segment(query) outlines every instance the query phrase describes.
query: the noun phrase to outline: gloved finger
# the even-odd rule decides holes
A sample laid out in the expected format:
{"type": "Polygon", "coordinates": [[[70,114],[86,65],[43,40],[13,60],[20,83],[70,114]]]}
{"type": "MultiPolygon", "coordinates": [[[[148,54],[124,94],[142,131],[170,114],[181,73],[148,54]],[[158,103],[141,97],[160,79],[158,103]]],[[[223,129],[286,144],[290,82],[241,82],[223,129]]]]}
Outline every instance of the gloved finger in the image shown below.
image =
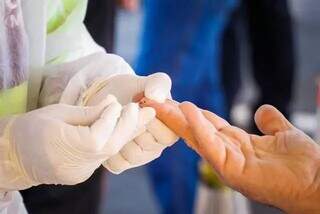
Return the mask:
{"type": "Polygon", "coordinates": [[[139,115],[139,107],[138,105],[134,103],[130,103],[124,107],[123,108],[121,115],[115,128],[111,136],[108,141],[105,145],[103,150],[108,155],[106,156],[110,157],[118,153],[123,146],[130,141],[137,130],[138,121],[139,115]]]}
{"type": "Polygon", "coordinates": [[[259,108],[255,114],[255,121],[257,126],[260,130],[262,133],[267,134],[273,135],[277,132],[281,131],[285,131],[294,128],[294,126],[285,118],[283,114],[274,107],[270,105],[264,105],[259,108]]]}
{"type": "Polygon", "coordinates": [[[145,164],[157,158],[161,155],[162,150],[152,151],[145,151],[141,149],[139,145],[134,141],[131,141],[123,147],[119,153],[113,157],[112,157],[105,162],[104,166],[112,172],[118,174],[130,168],[137,167],[145,164]]]}
{"type": "Polygon", "coordinates": [[[95,122],[94,122],[90,128],[91,129],[91,133],[94,139],[95,145],[91,145],[95,147],[97,151],[100,151],[104,146],[108,140],[110,138],[115,127],[121,114],[122,106],[117,102],[113,102],[106,108],[99,119],[95,122]]]}
{"type": "Polygon", "coordinates": [[[156,114],[154,109],[149,107],[145,107],[145,108],[140,109],[138,119],[137,129],[133,136],[133,138],[134,138],[140,135],[145,132],[146,128],[146,125],[150,123],[155,117],[156,114]]]}
{"type": "Polygon", "coordinates": [[[89,126],[100,117],[105,108],[112,103],[116,101],[115,97],[111,95],[108,96],[103,100],[98,105],[89,107],[75,106],[73,106],[65,104],[59,104],[51,105],[41,109],[41,111],[43,111],[44,116],[47,115],[53,116],[53,117],[71,125],[78,126],[89,126]]]}
{"type": "Polygon", "coordinates": [[[147,77],[145,86],[144,91],[144,95],[148,98],[157,102],[162,103],[170,96],[171,87],[172,85],[170,77],[167,74],[163,73],[155,73],[147,77]]]}
{"type": "Polygon", "coordinates": [[[147,126],[147,131],[151,133],[153,135],[157,142],[166,146],[170,146],[177,142],[179,138],[178,137],[174,132],[167,127],[164,123],[157,119],[153,119],[147,126]]]}
{"type": "Polygon", "coordinates": [[[117,97],[119,102],[124,105],[132,101],[132,98],[136,93],[144,91],[145,84],[146,80],[146,77],[139,77],[135,75],[129,74],[118,74],[111,76],[107,77],[95,82],[83,95],[82,100],[85,101],[86,105],[90,105],[95,104],[108,94],[112,94],[117,97]],[[124,89],[118,89],[125,83],[126,84],[124,89]]]}
{"type": "Polygon", "coordinates": [[[134,139],[135,143],[136,141],[137,145],[139,145],[142,150],[147,151],[157,151],[165,149],[168,146],[158,143],[157,141],[154,137],[150,132],[147,131],[145,132],[134,139]]]}
{"type": "Polygon", "coordinates": [[[120,152],[123,158],[129,162],[131,166],[138,166],[143,165],[159,157],[163,149],[154,151],[148,151],[142,150],[140,146],[134,141],[129,142],[131,143],[126,144],[120,152]]]}
{"type": "Polygon", "coordinates": [[[103,165],[106,169],[114,174],[119,174],[125,170],[131,168],[131,164],[125,159],[123,157],[121,154],[116,154],[103,163],[103,165]]]}

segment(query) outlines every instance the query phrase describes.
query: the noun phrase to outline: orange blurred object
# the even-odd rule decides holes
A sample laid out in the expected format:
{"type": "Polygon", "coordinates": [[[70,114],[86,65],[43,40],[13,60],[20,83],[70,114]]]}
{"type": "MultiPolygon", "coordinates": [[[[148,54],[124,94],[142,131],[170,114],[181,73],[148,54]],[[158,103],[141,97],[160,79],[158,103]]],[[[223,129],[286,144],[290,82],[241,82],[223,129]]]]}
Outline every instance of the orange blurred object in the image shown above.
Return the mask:
{"type": "Polygon", "coordinates": [[[134,12],[138,10],[139,6],[140,0],[118,0],[120,5],[120,6],[129,11],[134,12]]]}

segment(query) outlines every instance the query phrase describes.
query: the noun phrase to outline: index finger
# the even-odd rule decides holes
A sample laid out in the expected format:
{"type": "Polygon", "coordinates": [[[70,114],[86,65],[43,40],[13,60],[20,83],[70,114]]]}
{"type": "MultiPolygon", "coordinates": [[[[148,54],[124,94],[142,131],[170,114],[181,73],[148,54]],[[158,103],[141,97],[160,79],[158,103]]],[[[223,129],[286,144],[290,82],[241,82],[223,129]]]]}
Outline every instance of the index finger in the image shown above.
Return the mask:
{"type": "Polygon", "coordinates": [[[202,114],[206,117],[205,118],[211,122],[217,130],[220,130],[228,126],[230,126],[230,125],[227,121],[213,113],[207,110],[202,110],[202,114]]]}
{"type": "Polygon", "coordinates": [[[139,103],[143,107],[148,106],[154,108],[156,111],[156,117],[172,130],[179,136],[183,138],[192,148],[196,148],[195,147],[196,142],[190,130],[190,129],[189,125],[184,115],[180,109],[179,107],[179,103],[176,102],[172,100],[168,100],[167,99],[165,103],[159,103],[152,100],[146,98],[142,98],[139,103]]]}

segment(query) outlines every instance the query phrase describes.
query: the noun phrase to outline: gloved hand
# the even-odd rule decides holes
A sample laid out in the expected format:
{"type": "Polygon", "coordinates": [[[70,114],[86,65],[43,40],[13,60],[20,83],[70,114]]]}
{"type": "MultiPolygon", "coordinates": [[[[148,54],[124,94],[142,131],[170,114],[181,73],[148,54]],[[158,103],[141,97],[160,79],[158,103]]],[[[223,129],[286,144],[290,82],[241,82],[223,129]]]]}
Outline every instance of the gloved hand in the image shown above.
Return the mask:
{"type": "Polygon", "coordinates": [[[0,191],[21,190],[35,185],[44,184],[65,184],[70,185],[79,183],[89,178],[96,168],[97,168],[106,160],[117,153],[125,144],[136,136],[136,132],[148,123],[154,117],[154,113],[153,109],[149,108],[140,109],[137,104],[129,104],[123,107],[119,104],[114,96],[108,95],[100,104],[90,107],[80,107],[63,104],[51,105],[19,116],[6,118],[0,121],[0,191]]]}
{"type": "Polygon", "coordinates": [[[134,74],[134,72],[128,64],[119,56],[112,54],[107,54],[103,52],[98,52],[71,62],[55,65],[49,65],[44,68],[44,79],[40,93],[39,102],[39,106],[46,106],[51,104],[62,103],[73,105],[75,105],[85,91],[98,79],[107,77],[118,74],[134,74]]]}
{"type": "Polygon", "coordinates": [[[178,104],[171,102],[161,104],[145,101],[143,106],[150,106],[156,109],[158,117],[185,139],[188,144],[210,163],[219,174],[221,178],[226,184],[239,191],[250,198],[267,204],[275,206],[291,214],[316,213],[320,213],[320,179],[319,175],[320,169],[320,147],[312,139],[296,128],[277,110],[274,107],[267,105],[260,107],[255,116],[255,120],[258,127],[265,136],[251,135],[240,129],[229,124],[224,120],[211,112],[202,110],[189,103],[178,104]]]}
{"type": "MultiPolygon", "coordinates": [[[[125,105],[132,102],[132,98],[140,92],[144,92],[145,96],[157,101],[162,102],[170,95],[171,81],[169,77],[163,73],[159,73],[145,77],[136,76],[131,68],[121,57],[111,54],[97,53],[73,62],[60,65],[47,67],[45,79],[40,95],[40,105],[43,106],[59,102],[74,105],[94,105],[98,103],[102,100],[109,94],[115,95],[121,104],[125,105]]],[[[158,157],[164,149],[177,141],[178,137],[160,121],[156,119],[150,122],[145,128],[140,130],[141,136],[128,143],[122,151],[110,159],[105,165],[109,170],[115,173],[119,173],[126,169],[144,164],[158,157]]],[[[121,131],[125,133],[126,129],[121,131]]]]}
{"type": "MultiPolygon", "coordinates": [[[[142,92],[148,98],[162,103],[166,98],[170,97],[171,81],[167,75],[163,73],[156,73],[146,77],[129,74],[120,74],[105,78],[97,79],[87,91],[83,93],[78,103],[82,105],[94,105],[97,103],[110,93],[117,97],[121,104],[125,104],[133,102],[134,96],[142,92]]],[[[127,169],[145,164],[159,157],[163,150],[177,141],[178,137],[166,126],[156,118],[146,125],[146,129],[140,131],[140,135],[136,138],[124,146],[117,155],[113,156],[104,163],[104,166],[110,171],[117,174],[122,172],[127,169]]]]}

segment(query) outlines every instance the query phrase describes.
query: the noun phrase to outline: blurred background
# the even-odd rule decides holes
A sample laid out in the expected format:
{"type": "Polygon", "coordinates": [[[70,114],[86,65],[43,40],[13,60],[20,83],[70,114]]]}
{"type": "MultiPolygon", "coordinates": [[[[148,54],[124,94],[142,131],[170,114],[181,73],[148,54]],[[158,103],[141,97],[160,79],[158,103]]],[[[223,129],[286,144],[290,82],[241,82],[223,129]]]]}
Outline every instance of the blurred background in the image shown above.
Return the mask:
{"type": "MultiPolygon", "coordinates": [[[[297,126],[315,138],[320,131],[318,126],[320,119],[317,113],[317,81],[320,77],[320,1],[314,0],[162,0],[125,0],[116,2],[115,0],[89,0],[88,14],[86,24],[93,37],[110,52],[115,53],[125,58],[140,75],[145,75],[159,71],[167,72],[173,80],[173,98],[180,101],[185,100],[193,101],[203,108],[209,109],[251,132],[259,133],[253,123],[253,113],[260,104],[267,103],[275,105],[297,126]]],[[[210,213],[214,214],[249,213],[282,213],[278,210],[248,201],[242,195],[231,192],[219,182],[212,171],[192,152],[180,142],[166,152],[160,159],[144,167],[134,169],[117,176],[108,174],[102,178],[104,182],[100,213],[129,213],[136,214],[149,213],[210,213]]]]}
{"type": "MultiPolygon", "coordinates": [[[[173,78],[173,98],[180,100],[190,100],[205,108],[209,109],[251,132],[258,132],[252,120],[256,107],[263,103],[269,103],[278,107],[297,126],[315,138],[315,134],[320,120],[317,114],[317,80],[320,76],[320,2],[316,0],[259,0],[230,0],[226,1],[214,0],[189,0],[185,1],[155,0],[126,0],[108,12],[88,14],[102,20],[107,18],[111,21],[88,23],[88,27],[95,38],[110,51],[125,58],[135,69],[138,74],[145,75],[158,71],[165,71],[173,78]]],[[[231,193],[211,173],[196,155],[188,151],[180,143],[164,153],[161,159],[145,167],[134,169],[117,176],[109,174],[104,178],[103,197],[99,213],[149,213],[260,213],[282,213],[278,210],[248,201],[239,194],[231,193]]],[[[92,5],[99,4],[99,0],[90,0],[92,5]]],[[[100,0],[108,2],[113,0],[100,0]]]]}

